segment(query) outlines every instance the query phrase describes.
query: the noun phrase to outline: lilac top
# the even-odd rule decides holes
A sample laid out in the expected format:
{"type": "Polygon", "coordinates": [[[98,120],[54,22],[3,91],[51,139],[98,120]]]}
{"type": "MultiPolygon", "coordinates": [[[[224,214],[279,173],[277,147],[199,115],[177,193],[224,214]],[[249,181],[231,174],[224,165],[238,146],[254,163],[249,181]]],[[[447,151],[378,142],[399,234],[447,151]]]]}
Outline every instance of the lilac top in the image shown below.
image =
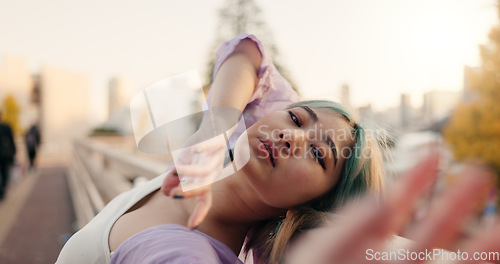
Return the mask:
{"type": "MultiPolygon", "coordinates": [[[[237,263],[242,263],[234,253],[225,244],[199,231],[190,231],[184,226],[169,224],[149,228],[134,235],[121,244],[114,253],[110,263],[226,263],[230,264],[237,263]]],[[[245,126],[249,127],[261,118],[271,112],[283,109],[295,102],[299,101],[299,97],[288,82],[281,76],[264,50],[261,43],[255,36],[247,34],[240,34],[236,38],[225,42],[217,52],[214,73],[214,78],[223,63],[232,53],[241,40],[248,38],[256,43],[262,55],[262,61],[258,74],[259,82],[246,107],[243,111],[245,126]]],[[[239,136],[247,129],[239,125],[230,138],[230,145],[233,146],[239,136]]],[[[210,91],[208,102],[212,95],[210,91]]]]}
{"type": "Polygon", "coordinates": [[[199,264],[219,264],[217,263],[229,264],[242,263],[229,247],[221,242],[203,233],[196,230],[190,231],[187,227],[174,224],[165,224],[144,230],[134,235],[121,244],[118,249],[114,252],[110,263],[128,263],[132,264],[139,263],[163,263],[184,264],[188,263],[199,264]]]}

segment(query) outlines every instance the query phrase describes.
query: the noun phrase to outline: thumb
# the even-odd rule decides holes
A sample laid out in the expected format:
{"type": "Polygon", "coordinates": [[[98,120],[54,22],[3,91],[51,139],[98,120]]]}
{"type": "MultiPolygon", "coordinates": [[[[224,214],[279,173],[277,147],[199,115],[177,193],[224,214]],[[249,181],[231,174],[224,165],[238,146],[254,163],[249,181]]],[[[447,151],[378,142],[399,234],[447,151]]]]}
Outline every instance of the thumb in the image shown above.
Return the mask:
{"type": "Polygon", "coordinates": [[[161,187],[161,191],[162,191],[164,195],[169,196],[170,192],[172,189],[180,184],[180,181],[178,176],[177,171],[175,167],[173,167],[166,175],[164,179],[161,187]]]}

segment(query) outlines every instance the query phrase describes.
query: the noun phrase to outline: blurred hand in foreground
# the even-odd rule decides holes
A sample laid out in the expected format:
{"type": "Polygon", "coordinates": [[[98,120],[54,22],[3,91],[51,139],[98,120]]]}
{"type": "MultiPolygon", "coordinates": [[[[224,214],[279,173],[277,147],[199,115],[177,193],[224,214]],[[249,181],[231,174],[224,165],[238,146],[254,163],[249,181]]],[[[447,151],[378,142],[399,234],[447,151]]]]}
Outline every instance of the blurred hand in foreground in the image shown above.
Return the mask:
{"type": "Polygon", "coordinates": [[[200,225],[206,216],[212,204],[212,195],[210,189],[212,184],[220,174],[223,167],[224,158],[226,146],[224,135],[220,135],[198,143],[189,146],[177,151],[174,156],[174,166],[167,174],[163,182],[161,189],[164,194],[176,198],[189,198],[196,197],[196,206],[189,219],[187,225],[188,228],[192,229],[200,225]]]}
{"type": "MultiPolygon", "coordinates": [[[[308,232],[291,247],[289,253],[286,257],[286,263],[340,263],[344,264],[375,263],[432,263],[423,255],[426,250],[432,252],[436,248],[444,248],[457,239],[462,225],[467,218],[477,207],[478,202],[484,197],[484,193],[489,185],[492,172],[486,168],[478,165],[469,165],[459,174],[461,181],[435,203],[426,217],[410,230],[409,238],[414,241],[405,250],[409,252],[422,253],[418,259],[411,259],[401,256],[397,259],[383,260],[380,254],[378,259],[374,258],[376,252],[399,251],[387,248],[387,241],[392,239],[393,235],[402,229],[408,221],[415,202],[435,179],[438,161],[437,155],[433,155],[418,165],[399,183],[386,196],[379,205],[375,202],[373,197],[367,197],[340,210],[338,216],[325,226],[308,232]]],[[[467,252],[468,260],[441,261],[441,256],[436,256],[434,263],[485,263],[485,261],[471,260],[476,252],[500,252],[500,227],[498,223],[490,232],[460,243],[457,249],[461,252],[467,252]]],[[[488,259],[491,262],[499,261],[488,259]]]]}

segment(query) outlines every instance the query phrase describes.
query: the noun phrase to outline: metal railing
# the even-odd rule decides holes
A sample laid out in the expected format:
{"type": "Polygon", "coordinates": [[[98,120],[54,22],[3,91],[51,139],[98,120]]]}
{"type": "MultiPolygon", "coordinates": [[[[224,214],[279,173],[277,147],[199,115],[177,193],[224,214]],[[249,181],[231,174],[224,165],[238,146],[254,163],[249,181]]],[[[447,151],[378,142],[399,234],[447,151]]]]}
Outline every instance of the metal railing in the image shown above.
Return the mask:
{"type": "Polygon", "coordinates": [[[80,139],[74,141],[71,161],[68,172],[68,180],[76,217],[75,229],[79,229],[91,220],[96,214],[100,212],[109,201],[120,193],[130,190],[133,186],[132,182],[135,178],[140,176],[151,179],[164,172],[168,165],[167,163],[156,160],[149,159],[133,153],[129,153],[91,139],[80,139]]]}

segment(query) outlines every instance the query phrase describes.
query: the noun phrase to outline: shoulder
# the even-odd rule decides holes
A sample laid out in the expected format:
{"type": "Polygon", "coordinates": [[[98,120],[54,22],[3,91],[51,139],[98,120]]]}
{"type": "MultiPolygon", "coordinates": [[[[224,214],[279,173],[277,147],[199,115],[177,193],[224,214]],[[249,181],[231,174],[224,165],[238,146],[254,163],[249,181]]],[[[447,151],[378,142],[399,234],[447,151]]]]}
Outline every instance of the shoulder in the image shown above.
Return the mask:
{"type": "Polygon", "coordinates": [[[242,33],[234,38],[226,41],[220,46],[216,53],[214,72],[214,79],[220,67],[230,56],[239,55],[237,54],[244,55],[250,59],[256,68],[259,79],[269,67],[272,63],[270,59],[267,55],[261,42],[257,37],[251,34],[242,33]]]}
{"type": "Polygon", "coordinates": [[[198,231],[189,231],[186,227],[178,225],[168,224],[150,228],[138,233],[122,243],[114,253],[112,258],[111,263],[239,263],[236,255],[227,248],[219,247],[218,242],[211,241],[211,238],[198,231]],[[225,260],[231,258],[231,262],[225,260]]]}

